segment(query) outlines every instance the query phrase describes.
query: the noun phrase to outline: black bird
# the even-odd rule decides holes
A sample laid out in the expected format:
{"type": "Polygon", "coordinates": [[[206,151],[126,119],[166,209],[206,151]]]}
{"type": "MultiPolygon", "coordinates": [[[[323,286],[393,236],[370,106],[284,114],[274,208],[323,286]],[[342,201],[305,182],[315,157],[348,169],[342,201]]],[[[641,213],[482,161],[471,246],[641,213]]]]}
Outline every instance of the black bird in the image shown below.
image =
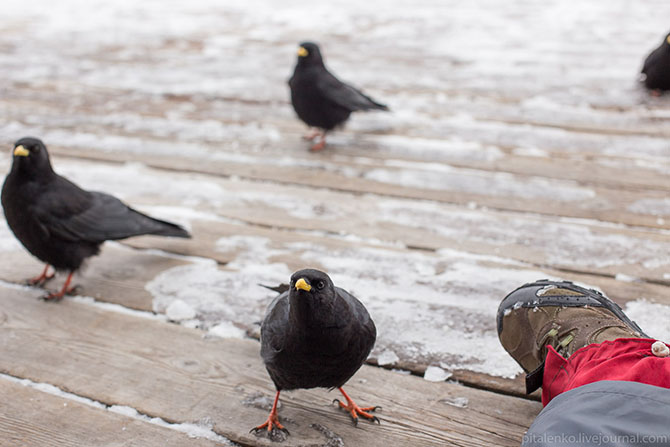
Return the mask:
{"type": "Polygon", "coordinates": [[[70,271],[61,292],[47,294],[44,298],[58,300],[74,289],[68,288],[74,273],[86,258],[98,254],[100,246],[105,240],[115,240],[145,234],[190,238],[189,233],[178,225],[152,218],[132,209],[114,197],[105,193],[86,191],[53,171],[45,144],[37,138],[26,137],[17,141],[14,146],[12,167],[4,182],[1,197],[2,205],[9,227],[17,238],[31,254],[47,264],[41,275],[27,281],[32,285],[42,285],[54,276],[47,274],[50,264],[56,271],[70,271]]]}
{"type": "Polygon", "coordinates": [[[267,370],[277,390],[272,409],[266,422],[252,429],[256,433],[265,428],[272,437],[274,428],[289,433],[279,421],[277,415],[277,404],[281,390],[303,389],[319,387],[338,388],[346,400],[346,404],[336,400],[341,408],[349,412],[355,424],[359,415],[369,420],[379,422],[377,418],[369,413],[380,407],[360,408],[341,388],[359,369],[372,349],[376,338],[376,328],[367,311],[360,301],[343,289],[335,287],[327,274],[318,270],[305,269],[295,272],[291,277],[289,291],[282,293],[269,306],[261,328],[261,354],[267,370]]]}
{"type": "Polygon", "coordinates": [[[644,79],[644,83],[647,88],[651,90],[660,91],[670,90],[670,32],[664,39],[660,46],[650,53],[645,61],[641,72],[645,75],[644,79]]]}
{"type": "Polygon", "coordinates": [[[305,136],[305,139],[312,140],[320,135],[320,141],[311,147],[311,151],[317,151],[325,147],[325,137],[327,132],[344,123],[353,111],[384,110],[389,110],[387,106],[375,101],[355,88],[342,82],[329,72],[325,66],[319,47],[313,42],[304,42],[299,46],[297,63],[293,75],[289,81],[292,105],[298,117],[310,127],[316,128],[314,132],[305,136]]]}

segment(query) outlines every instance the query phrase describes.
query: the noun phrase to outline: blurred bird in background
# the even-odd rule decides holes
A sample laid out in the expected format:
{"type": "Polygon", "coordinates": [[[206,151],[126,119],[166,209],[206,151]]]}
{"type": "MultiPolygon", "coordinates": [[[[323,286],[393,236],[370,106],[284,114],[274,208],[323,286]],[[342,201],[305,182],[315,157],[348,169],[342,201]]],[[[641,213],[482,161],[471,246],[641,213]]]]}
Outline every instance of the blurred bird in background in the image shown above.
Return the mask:
{"type": "Polygon", "coordinates": [[[9,227],[17,238],[31,254],[47,264],[41,275],[28,280],[28,284],[41,286],[55,275],[47,275],[50,264],[56,271],[68,271],[69,275],[60,291],[48,294],[43,298],[57,300],[74,290],[69,286],[74,272],[79,269],[85,259],[99,253],[100,246],[104,241],[121,239],[146,234],[186,238],[190,238],[190,234],[183,228],[172,223],[152,218],[129,207],[113,196],[100,192],[86,191],[53,171],[46,147],[38,138],[25,137],[17,141],[14,146],[12,167],[3,184],[1,198],[4,213],[9,227]]]}
{"type": "Polygon", "coordinates": [[[641,72],[644,76],[643,81],[647,89],[653,90],[657,96],[663,91],[670,90],[670,32],[660,45],[648,55],[645,61],[641,72]]]}
{"type": "Polygon", "coordinates": [[[303,42],[298,49],[298,59],[293,75],[289,81],[292,105],[298,117],[310,127],[315,128],[313,132],[305,136],[305,139],[312,140],[319,136],[319,141],[311,147],[312,152],[324,149],[326,133],[343,124],[349,117],[352,112],[357,111],[379,110],[388,111],[388,106],[377,102],[357,89],[339,80],[326,69],[319,47],[313,42],[303,42]]]}

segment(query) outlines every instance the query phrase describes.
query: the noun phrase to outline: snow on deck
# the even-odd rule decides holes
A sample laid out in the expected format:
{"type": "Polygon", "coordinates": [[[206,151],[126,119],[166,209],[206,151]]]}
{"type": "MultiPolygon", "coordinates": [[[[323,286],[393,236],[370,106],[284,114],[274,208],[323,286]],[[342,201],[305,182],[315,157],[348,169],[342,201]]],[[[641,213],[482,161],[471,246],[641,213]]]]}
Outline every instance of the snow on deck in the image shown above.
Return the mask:
{"type": "MultiPolygon", "coordinates": [[[[498,344],[494,321],[498,302],[519,284],[543,277],[570,279],[573,272],[608,280],[611,287],[646,284],[667,288],[670,281],[670,207],[667,196],[670,173],[670,100],[648,96],[636,83],[643,58],[667,33],[668,1],[477,1],[359,2],[245,1],[68,1],[4,2],[0,9],[0,73],[3,83],[0,105],[0,139],[6,148],[23,135],[40,136],[53,151],[56,170],[85,187],[110,192],[148,212],[190,226],[196,222],[231,222],[243,226],[262,225],[322,237],[325,242],[274,241],[266,236],[228,236],[208,241],[211,250],[231,255],[224,269],[206,257],[165,271],[146,284],[156,310],[192,326],[236,337],[259,321],[272,295],[255,284],[286,283],[295,264],[319,266],[366,304],[379,328],[375,357],[509,377],[521,371],[498,344]],[[327,63],[335,73],[391,107],[392,113],[356,114],[345,130],[333,133],[327,151],[309,154],[289,105],[286,81],[293,67],[297,42],[310,39],[321,43],[327,63]],[[318,180],[299,182],[304,171],[340,179],[343,192],[318,180]],[[219,176],[203,168],[215,163],[237,166],[242,174],[219,176]],[[175,159],[170,171],[150,168],[156,161],[175,159]],[[427,201],[404,196],[404,191],[425,191],[427,201]],[[374,191],[359,195],[358,184],[377,185],[374,191]],[[106,164],[110,153],[128,164],[106,164]],[[330,239],[347,242],[336,249],[325,243],[330,239]],[[414,250],[417,241],[423,240],[430,250],[414,250]],[[178,160],[190,162],[186,173],[178,160]],[[273,166],[284,178],[272,177],[273,166]]],[[[641,285],[639,295],[626,297],[633,317],[654,336],[670,340],[670,330],[657,322],[670,308],[641,285]]],[[[0,251],[13,253],[18,247],[4,225],[0,225],[0,251]]],[[[9,165],[8,149],[0,159],[4,171],[9,165]]]]}

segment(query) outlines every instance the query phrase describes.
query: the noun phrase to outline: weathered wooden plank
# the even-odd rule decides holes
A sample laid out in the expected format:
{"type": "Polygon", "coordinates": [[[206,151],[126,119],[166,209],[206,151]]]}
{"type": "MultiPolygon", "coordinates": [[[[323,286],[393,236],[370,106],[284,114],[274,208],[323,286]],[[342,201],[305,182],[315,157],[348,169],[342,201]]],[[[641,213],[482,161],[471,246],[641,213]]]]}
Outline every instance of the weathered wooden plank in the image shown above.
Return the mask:
{"type": "MultiPolygon", "coordinates": [[[[214,432],[245,445],[274,445],[271,441],[248,434],[248,428],[266,418],[266,408],[255,408],[253,401],[264,407],[269,401],[258,396],[271,397],[273,390],[259,358],[257,342],[246,340],[203,338],[201,332],[170,324],[106,311],[88,305],[67,300],[55,306],[29,299],[29,293],[1,287],[3,304],[0,321],[1,371],[14,376],[51,384],[75,394],[108,404],[127,405],[149,416],[158,416],[169,422],[212,420],[214,432]]],[[[384,406],[381,426],[362,424],[354,429],[345,415],[324,404],[331,400],[323,390],[302,390],[283,394],[280,414],[292,434],[283,445],[325,444],[323,435],[311,426],[316,423],[327,428],[347,444],[372,446],[395,445],[440,446],[517,445],[522,434],[540,408],[538,403],[443,382],[432,383],[365,365],[346,387],[358,401],[384,406]],[[449,404],[457,397],[467,398],[467,405],[461,408],[449,404]]]]}
{"type": "Polygon", "coordinates": [[[119,414],[33,389],[0,378],[0,393],[3,397],[0,401],[0,447],[70,447],[85,446],[108,447],[123,447],[208,446],[228,445],[199,438],[193,438],[184,433],[119,414]]]}
{"type": "MultiPolygon", "coordinates": [[[[661,202],[666,199],[666,190],[656,189],[642,191],[615,189],[588,185],[582,186],[573,182],[556,179],[546,179],[533,174],[518,175],[510,174],[504,178],[486,171],[481,172],[465,170],[461,171],[445,166],[443,172],[431,168],[425,169],[421,164],[408,166],[403,163],[398,167],[392,163],[381,167],[362,165],[332,167],[319,165],[327,155],[323,155],[314,166],[300,168],[298,164],[278,165],[265,156],[250,164],[231,161],[224,162],[209,160],[205,163],[198,158],[169,156],[157,157],[152,154],[140,154],[119,152],[86,151],[75,148],[55,148],[54,153],[79,158],[88,158],[99,161],[114,161],[119,162],[138,161],[152,167],[253,180],[311,187],[356,194],[367,193],[396,198],[428,200],[444,203],[462,205],[474,204],[478,206],[500,210],[535,213],[544,215],[581,218],[656,228],[667,228],[666,222],[658,216],[641,210],[637,212],[630,211],[638,201],[647,200],[661,202]],[[461,179],[458,183],[447,179],[451,176],[461,179]],[[342,173],[353,171],[356,175],[342,173]],[[508,193],[500,193],[508,188],[508,193]]],[[[542,173],[539,166],[536,174],[542,173]]]]}
{"type": "MultiPolygon", "coordinates": [[[[82,270],[75,275],[73,284],[78,286],[75,292],[104,301],[111,302],[133,309],[152,311],[152,296],[145,288],[147,281],[161,272],[180,265],[184,265],[188,263],[174,258],[114,246],[108,243],[103,248],[101,256],[92,258],[82,270]]],[[[39,274],[44,265],[24,251],[3,253],[4,262],[0,263],[0,279],[22,285],[25,280],[39,274]]],[[[46,288],[56,290],[60,288],[65,279],[65,275],[61,274],[46,284],[46,288]]],[[[46,293],[40,289],[35,288],[31,294],[35,299],[46,293]]]]}
{"type": "MultiPolygon", "coordinates": [[[[668,187],[667,172],[662,171],[663,159],[651,159],[644,164],[632,156],[601,154],[591,150],[586,143],[582,143],[579,150],[570,151],[553,148],[527,150],[513,147],[508,143],[498,146],[492,141],[475,141],[453,142],[440,135],[431,134],[431,129],[404,128],[385,132],[380,135],[353,131],[344,131],[335,135],[336,145],[328,151],[334,156],[327,158],[328,164],[341,169],[350,169],[361,165],[369,169],[384,167],[384,160],[390,159],[411,162],[443,163],[456,168],[473,169],[489,172],[506,172],[521,176],[529,176],[576,181],[584,185],[593,185],[614,189],[630,188],[663,189],[668,187]],[[522,155],[534,151],[535,156],[522,155]]],[[[266,151],[281,149],[286,160],[293,158],[296,165],[305,150],[297,126],[281,122],[281,135],[278,139],[262,143],[264,152],[258,155],[235,148],[231,148],[227,142],[221,142],[217,147],[221,155],[227,154],[228,158],[240,160],[246,158],[250,164],[265,163],[267,159],[266,151]]],[[[157,144],[174,145],[174,140],[163,140],[159,135],[137,133],[123,136],[131,141],[140,141],[145,138],[153,140],[157,144]]],[[[103,128],[96,130],[101,136],[115,131],[115,128],[103,128]]],[[[90,155],[91,147],[84,147],[83,151],[90,155]]],[[[316,159],[311,153],[303,156],[316,159]]],[[[259,116],[267,111],[259,110],[259,116]]],[[[192,143],[184,141],[185,146],[192,143]]]]}
{"type": "MultiPolygon", "coordinates": [[[[180,275],[183,291],[168,289],[161,293],[174,294],[173,299],[188,300],[191,294],[217,292],[225,312],[195,308],[197,317],[208,325],[217,324],[220,320],[229,321],[258,338],[258,326],[253,322],[261,320],[267,301],[254,290],[257,282],[273,285],[272,281],[252,273],[257,267],[242,263],[232,267],[221,267],[220,271],[227,275],[217,275],[216,270],[204,269],[211,280],[200,278],[199,267],[186,260],[163,259],[161,255],[126,249],[112,245],[104,247],[102,254],[90,261],[91,267],[76,277],[76,283],[83,284],[79,294],[95,296],[97,300],[131,306],[137,309],[164,312],[167,305],[154,302],[155,296],[147,291],[146,286],[162,272],[169,275],[169,268],[191,265],[194,270],[195,280],[188,275],[180,275]],[[247,283],[249,278],[254,278],[246,288],[227,291],[219,287],[229,279],[234,283],[247,283]],[[245,311],[241,309],[238,297],[248,295],[245,311]],[[108,281],[110,277],[119,279],[125,286],[119,287],[108,281]],[[156,263],[154,268],[138,268],[148,262],[156,263]]],[[[194,227],[196,236],[201,225],[214,232],[215,240],[197,237],[187,246],[189,254],[211,257],[223,263],[246,257],[249,248],[242,245],[230,251],[216,250],[216,241],[220,238],[249,238],[253,241],[272,241],[266,248],[273,254],[266,262],[285,264],[289,272],[308,266],[324,268],[320,263],[303,259],[306,247],[319,248],[324,252],[331,252],[352,267],[344,272],[348,277],[356,278],[356,257],[365,258],[367,249],[385,250],[389,258],[411,256],[406,249],[388,247],[382,248],[356,242],[293,233],[279,230],[219,223],[200,223],[196,221],[194,227]]],[[[643,282],[625,282],[602,276],[563,272],[544,268],[540,272],[528,267],[489,263],[478,267],[481,276],[487,276],[486,268],[492,268],[492,272],[508,272],[505,276],[527,281],[544,277],[567,278],[600,288],[623,307],[629,301],[643,298],[653,302],[670,305],[670,295],[667,287],[643,282]]],[[[444,304],[435,303],[431,306],[435,327],[451,327],[453,316],[464,311],[453,307],[446,298],[453,294],[458,294],[464,304],[474,300],[481,301],[480,295],[489,293],[487,304],[492,309],[469,310],[468,316],[472,321],[469,333],[482,337],[490,331],[494,331],[494,318],[490,312],[508,291],[521,284],[512,280],[506,285],[483,283],[462,289],[456,284],[443,284],[439,280],[434,286],[443,289],[445,300],[444,304]]],[[[387,348],[395,350],[400,360],[392,366],[422,374],[429,365],[453,354],[446,342],[436,357],[423,352],[418,345],[407,353],[400,347],[393,346],[387,325],[412,325],[413,315],[390,317],[389,312],[375,306],[375,314],[380,315],[378,349],[370,360],[375,364],[377,355],[387,348]]],[[[524,395],[523,382],[456,369],[453,377],[466,384],[516,395],[524,395]]],[[[6,256],[7,262],[0,271],[6,280],[20,282],[26,271],[38,270],[40,265],[26,254],[17,252],[6,256]]],[[[396,298],[395,285],[389,283],[377,287],[380,299],[392,303],[396,298]]],[[[127,243],[137,246],[153,247],[164,239],[155,238],[128,239],[127,243]]],[[[427,263],[437,256],[432,252],[414,251],[408,265],[420,261],[415,257],[421,254],[427,263]]],[[[36,290],[31,293],[35,298],[43,292],[36,290]]],[[[415,280],[408,277],[406,286],[410,286],[415,280]]],[[[418,283],[425,282],[429,278],[417,278],[418,283]]],[[[367,291],[360,298],[369,299],[367,291]]],[[[271,299],[272,293],[267,291],[267,299],[271,299]]],[[[501,350],[494,339],[496,351],[501,350]]],[[[286,281],[283,277],[272,280],[286,281]]],[[[341,269],[334,269],[339,275],[341,269]]]]}
{"type": "MultiPolygon", "coordinates": [[[[391,198],[384,195],[354,195],[352,191],[336,191],[292,185],[279,185],[241,180],[223,179],[219,176],[168,172],[162,170],[100,164],[94,162],[68,161],[61,162],[62,169],[87,183],[114,188],[117,182],[101,185],[99,178],[111,177],[112,173],[124,177],[139,176],[142,180],[119,189],[131,203],[176,206],[210,213],[210,219],[232,219],[258,226],[325,232],[325,237],[342,234],[394,244],[399,242],[409,247],[432,250],[448,248],[481,254],[489,254],[554,269],[612,276],[620,274],[654,282],[667,283],[667,254],[670,250],[670,233],[611,225],[594,220],[578,221],[552,216],[522,214],[481,208],[481,204],[468,203],[468,208],[438,201],[418,202],[405,198],[391,198]],[[160,184],[174,180],[179,187],[161,189],[160,184]]],[[[195,253],[190,249],[191,241],[157,240],[158,246],[184,254],[193,254],[221,259],[214,247],[195,253]]],[[[217,239],[217,222],[210,225],[199,225],[197,232],[202,232],[213,244],[217,239]]],[[[646,218],[654,219],[658,225],[667,226],[663,219],[647,213],[646,218]]],[[[640,194],[635,203],[650,199],[640,194]]],[[[582,209],[585,205],[580,202],[575,208],[582,209]]],[[[170,208],[162,212],[169,218],[170,208]]]]}

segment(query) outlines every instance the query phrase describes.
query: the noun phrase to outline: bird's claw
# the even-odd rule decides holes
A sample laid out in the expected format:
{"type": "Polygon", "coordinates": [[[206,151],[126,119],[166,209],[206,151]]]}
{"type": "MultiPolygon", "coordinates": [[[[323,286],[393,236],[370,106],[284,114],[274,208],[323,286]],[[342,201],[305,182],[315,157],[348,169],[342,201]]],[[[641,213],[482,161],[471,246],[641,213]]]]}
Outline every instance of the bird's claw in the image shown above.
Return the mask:
{"type": "Polygon", "coordinates": [[[41,296],[40,299],[44,301],[49,301],[56,302],[62,300],[64,294],[57,292],[52,292],[41,296]]]}
{"type": "Polygon", "coordinates": [[[55,273],[47,274],[45,268],[45,272],[40,275],[36,277],[30,278],[24,281],[24,285],[29,286],[35,286],[40,287],[55,277],[55,273]]]}
{"type": "Polygon", "coordinates": [[[40,297],[44,301],[61,301],[65,295],[71,296],[76,294],[76,292],[82,288],[78,285],[74,285],[76,286],[71,287],[66,290],[62,290],[58,292],[50,292],[40,297]]]}
{"type": "Polygon", "coordinates": [[[313,152],[317,152],[322,150],[325,146],[325,139],[322,139],[322,140],[312,146],[311,145],[310,151],[313,152]]]}
{"type": "Polygon", "coordinates": [[[272,427],[272,429],[266,429],[266,427],[264,423],[262,426],[254,427],[250,429],[249,433],[253,433],[257,435],[261,434],[262,432],[266,431],[271,433],[271,436],[273,436],[275,431],[280,431],[286,434],[286,435],[290,435],[290,432],[284,427],[279,428],[277,427],[272,427]]]}
{"type": "Polygon", "coordinates": [[[270,416],[266,422],[258,426],[252,428],[248,433],[253,433],[257,436],[263,433],[267,433],[270,439],[274,440],[277,436],[279,432],[283,432],[286,436],[290,436],[290,432],[281,424],[276,416],[270,416]]]}

